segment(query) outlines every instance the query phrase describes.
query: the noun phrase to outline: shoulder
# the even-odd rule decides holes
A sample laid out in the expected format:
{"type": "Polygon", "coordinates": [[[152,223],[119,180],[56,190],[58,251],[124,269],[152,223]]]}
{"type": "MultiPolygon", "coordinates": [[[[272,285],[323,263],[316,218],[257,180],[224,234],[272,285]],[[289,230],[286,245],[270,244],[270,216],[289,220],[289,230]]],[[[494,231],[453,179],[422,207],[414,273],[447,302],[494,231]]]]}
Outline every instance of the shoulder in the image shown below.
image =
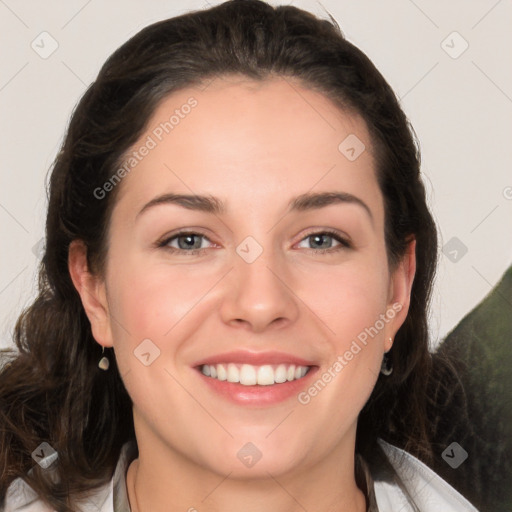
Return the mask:
{"type": "MultiPolygon", "coordinates": [[[[444,480],[417,458],[403,450],[380,439],[378,441],[390,462],[401,479],[410,496],[421,512],[437,512],[441,510],[445,512],[478,512],[476,508],[444,480]]],[[[413,510],[397,484],[381,480],[375,480],[374,487],[379,512],[392,512],[399,509],[404,512],[408,512],[413,510]]]]}
{"type": "MultiPolygon", "coordinates": [[[[12,482],[7,491],[3,505],[0,504],[0,512],[57,512],[54,508],[50,507],[38,497],[29,485],[23,479],[19,478],[12,482]]],[[[110,483],[96,491],[86,500],[84,500],[79,512],[113,512],[112,504],[112,481],[110,483]]]]}
{"type": "MultiPolygon", "coordinates": [[[[0,512],[56,512],[54,508],[48,506],[22,478],[18,478],[9,485],[3,503],[0,503],[0,512]]],[[[113,478],[107,484],[95,490],[85,499],[79,503],[77,512],[114,512],[112,505],[113,501],[113,478]]]]}
{"type": "Polygon", "coordinates": [[[52,509],[47,507],[44,503],[39,500],[33,490],[25,481],[20,478],[18,478],[12,482],[7,491],[3,505],[4,506],[0,506],[0,512],[13,512],[17,511],[24,512],[54,512],[52,509]]]}
{"type": "MultiPolygon", "coordinates": [[[[80,502],[78,512],[130,512],[129,504],[126,489],[125,476],[129,464],[138,454],[137,444],[134,439],[124,444],[111,480],[102,487],[92,492],[87,499],[80,502]]],[[[12,482],[7,491],[4,503],[0,503],[0,512],[57,512],[52,508],[46,505],[36,494],[33,490],[21,477],[12,482]]]]}

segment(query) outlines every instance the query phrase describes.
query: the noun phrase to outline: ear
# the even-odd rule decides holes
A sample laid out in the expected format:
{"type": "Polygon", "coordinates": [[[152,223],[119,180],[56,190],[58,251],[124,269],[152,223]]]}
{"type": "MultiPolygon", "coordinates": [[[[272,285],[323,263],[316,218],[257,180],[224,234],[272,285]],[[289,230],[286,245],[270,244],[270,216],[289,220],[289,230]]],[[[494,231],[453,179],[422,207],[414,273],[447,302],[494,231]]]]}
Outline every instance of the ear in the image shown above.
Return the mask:
{"type": "Polygon", "coordinates": [[[104,281],[97,276],[89,272],[87,260],[87,249],[83,241],[79,240],[73,240],[70,245],[68,253],[68,267],[72,281],[81,298],[82,303],[87,316],[90,322],[93,336],[98,343],[105,347],[111,347],[113,346],[109,312],[104,281]]]}
{"type": "Polygon", "coordinates": [[[392,343],[389,338],[394,339],[396,333],[405,320],[407,316],[410,304],[410,299],[412,287],[416,271],[416,240],[413,236],[408,243],[406,251],[403,257],[391,275],[388,299],[388,311],[392,310],[396,312],[395,316],[388,324],[389,329],[386,335],[385,348],[386,353],[391,349],[392,343]]]}

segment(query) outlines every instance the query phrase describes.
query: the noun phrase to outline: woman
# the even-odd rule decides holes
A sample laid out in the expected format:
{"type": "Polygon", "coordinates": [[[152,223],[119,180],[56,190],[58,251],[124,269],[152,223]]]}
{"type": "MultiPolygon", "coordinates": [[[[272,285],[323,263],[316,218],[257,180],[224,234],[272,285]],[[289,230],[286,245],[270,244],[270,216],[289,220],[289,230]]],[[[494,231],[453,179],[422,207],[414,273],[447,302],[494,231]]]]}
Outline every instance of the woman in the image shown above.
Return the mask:
{"type": "Polygon", "coordinates": [[[11,356],[0,373],[2,479],[0,488],[5,510],[113,511],[206,510],[452,511],[476,509],[418,459],[431,460],[426,387],[431,368],[426,318],[437,255],[436,228],[426,204],[416,141],[390,87],[364,54],[344,39],[337,25],[290,6],[275,8],[256,0],[233,1],[150,25],[117,50],[108,60],[76,108],[51,175],[45,252],[40,273],[40,295],[16,323],[15,338],[20,353],[11,356]]]}

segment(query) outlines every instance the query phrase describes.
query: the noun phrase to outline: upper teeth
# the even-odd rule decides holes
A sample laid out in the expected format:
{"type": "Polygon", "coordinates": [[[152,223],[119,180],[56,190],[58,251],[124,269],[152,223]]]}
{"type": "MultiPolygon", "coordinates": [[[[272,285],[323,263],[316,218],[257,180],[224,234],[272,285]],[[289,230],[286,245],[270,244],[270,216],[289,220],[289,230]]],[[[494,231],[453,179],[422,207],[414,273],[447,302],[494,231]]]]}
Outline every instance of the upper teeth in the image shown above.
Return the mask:
{"type": "Polygon", "coordinates": [[[237,365],[233,363],[228,364],[202,365],[201,372],[205,375],[223,381],[242,384],[247,386],[254,385],[271,385],[277,383],[282,383],[299,379],[305,376],[309,368],[308,366],[301,366],[280,364],[275,366],[271,365],[255,366],[247,364],[237,365]]]}

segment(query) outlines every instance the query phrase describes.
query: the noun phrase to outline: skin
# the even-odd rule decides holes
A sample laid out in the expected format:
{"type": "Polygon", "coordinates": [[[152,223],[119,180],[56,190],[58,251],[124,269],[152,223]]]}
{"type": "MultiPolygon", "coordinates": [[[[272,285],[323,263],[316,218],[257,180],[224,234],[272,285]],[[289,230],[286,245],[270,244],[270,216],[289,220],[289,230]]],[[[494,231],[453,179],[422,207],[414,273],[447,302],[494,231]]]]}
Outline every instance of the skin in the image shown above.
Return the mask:
{"type": "MultiPolygon", "coordinates": [[[[415,269],[415,241],[395,270],[391,273],[385,251],[383,198],[376,179],[371,140],[366,125],[358,115],[340,111],[327,98],[288,79],[276,78],[260,83],[236,76],[214,80],[206,89],[191,88],[171,94],[160,104],[135,148],[139,148],[156,127],[194,95],[199,104],[123,179],[110,224],[107,266],[103,277],[88,272],[83,243],[73,242],[69,254],[69,268],[99,345],[113,347],[122,378],[134,404],[133,411],[139,456],[128,468],[127,485],[132,510],[149,511],[189,510],[214,511],[364,511],[365,498],[354,481],[354,455],[357,418],[376,383],[383,355],[406,316],[415,269]],[[317,362],[321,376],[366,328],[370,326],[396,303],[403,307],[308,405],[301,405],[295,397],[273,406],[256,407],[233,404],[211,391],[191,365],[206,356],[239,349],[256,351],[279,350],[317,362]],[[162,204],[137,215],[146,202],[163,193],[210,194],[224,200],[227,210],[221,215],[189,210],[173,204],[162,204]],[[344,203],[304,212],[287,212],[288,201],[301,193],[343,191],[357,196],[370,208],[372,218],[356,203],[344,203]],[[181,227],[206,235],[195,243],[206,250],[201,254],[172,253],[153,244],[181,227]],[[350,134],[356,134],[367,148],[355,161],[349,161],[337,147],[350,134]],[[263,253],[250,265],[234,250],[249,235],[261,245],[263,253]],[[132,353],[147,337],[160,349],[160,356],[146,367],[132,353]],[[249,441],[258,447],[263,457],[248,469],[237,457],[238,450],[249,441]],[[308,235],[330,228],[337,230],[354,245],[348,249],[332,238],[316,241],[308,235]],[[323,254],[321,248],[340,247],[339,251],[323,254]]],[[[177,238],[169,244],[178,249],[177,238]]]]}

